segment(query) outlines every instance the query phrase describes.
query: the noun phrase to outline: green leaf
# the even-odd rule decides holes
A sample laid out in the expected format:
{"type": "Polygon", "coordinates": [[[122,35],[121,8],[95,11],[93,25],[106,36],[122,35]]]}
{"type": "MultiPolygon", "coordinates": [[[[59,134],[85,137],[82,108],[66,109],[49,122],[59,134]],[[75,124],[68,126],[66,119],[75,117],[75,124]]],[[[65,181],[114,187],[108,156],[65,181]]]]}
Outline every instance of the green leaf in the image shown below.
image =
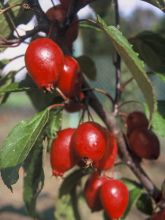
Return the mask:
{"type": "Polygon", "coordinates": [[[75,170],[66,176],[60,188],[58,201],[55,207],[55,211],[54,216],[55,214],[55,219],[60,220],[60,219],[73,220],[80,220],[81,218],[78,205],[79,196],[77,195],[77,191],[76,189],[81,180],[81,178],[85,175],[89,174],[89,173],[91,169],[90,168],[88,169],[79,169],[75,170]]]}
{"type": "Polygon", "coordinates": [[[70,195],[71,195],[72,206],[74,214],[75,219],[77,220],[81,220],[80,212],[79,209],[78,205],[79,195],[77,195],[76,187],[71,191],[70,195]]]}
{"type": "MultiPolygon", "coordinates": [[[[5,12],[4,14],[0,14],[0,33],[3,37],[7,37],[13,30],[13,25],[11,29],[11,21],[10,23],[9,18],[8,20],[5,12]]],[[[16,6],[18,7],[13,7],[12,9],[8,11],[10,14],[10,16],[13,20],[13,15],[17,16],[19,12],[20,8],[20,6],[16,6]]],[[[23,2],[23,0],[11,0],[13,1],[8,1],[11,7],[12,4],[13,5],[18,4],[23,2]]],[[[0,3],[0,8],[2,8],[2,6],[3,6],[1,2],[0,3]]],[[[9,6],[7,3],[7,7],[9,6]]]]}
{"type": "Polygon", "coordinates": [[[78,220],[75,217],[73,208],[72,203],[72,199],[70,194],[65,194],[67,195],[63,195],[60,199],[59,198],[56,204],[55,205],[55,209],[54,216],[55,214],[55,219],[60,220],[62,219],[67,220],[78,220]]]}
{"type": "Polygon", "coordinates": [[[154,210],[153,209],[153,205],[151,197],[146,193],[142,193],[140,197],[138,199],[136,203],[136,207],[142,212],[148,215],[151,215],[152,214],[154,210]]]}
{"type": "Polygon", "coordinates": [[[89,57],[84,55],[82,56],[81,56],[77,58],[76,58],[79,63],[81,70],[88,78],[92,80],[96,80],[97,72],[96,67],[94,61],[89,57]]]}
{"type": "Polygon", "coordinates": [[[165,1],[163,0],[142,0],[149,3],[157,7],[163,11],[165,11],[165,1]]]}
{"type": "Polygon", "coordinates": [[[129,202],[127,208],[123,217],[124,218],[128,215],[131,209],[135,204],[142,192],[142,186],[138,184],[134,181],[130,180],[126,178],[122,179],[122,181],[127,185],[129,192],[129,202]]]}
{"type": "Polygon", "coordinates": [[[60,130],[62,119],[62,113],[61,108],[56,108],[58,109],[52,109],[54,110],[50,111],[49,121],[48,122],[45,130],[48,141],[48,150],[50,149],[52,142],[56,136],[57,132],[60,130]]]}
{"type": "Polygon", "coordinates": [[[144,31],[134,37],[130,38],[129,41],[133,44],[133,48],[138,52],[140,56],[144,61],[151,69],[153,71],[160,72],[164,73],[165,71],[165,38],[164,38],[158,34],[151,31],[144,31]],[[153,61],[154,59],[154,63],[153,61]]]}
{"type": "Polygon", "coordinates": [[[92,25],[85,23],[83,22],[85,21],[80,21],[80,28],[88,28],[94,30],[100,31],[100,29],[92,25]]]}
{"type": "Polygon", "coordinates": [[[132,74],[142,92],[144,96],[150,112],[150,119],[152,119],[152,115],[156,110],[157,105],[156,104],[156,99],[154,90],[150,81],[145,71],[144,70],[144,66],[143,62],[139,59],[137,54],[132,48],[132,47],[128,41],[116,27],[112,26],[107,26],[103,20],[99,17],[98,17],[97,21],[98,25],[107,35],[110,39],[114,47],[125,63],[132,74]]]}
{"type": "Polygon", "coordinates": [[[165,74],[157,73],[157,75],[161,81],[162,80],[165,84],[165,74]]]}
{"type": "Polygon", "coordinates": [[[37,216],[36,211],[36,202],[37,198],[43,187],[44,183],[44,175],[42,159],[42,152],[43,150],[42,143],[37,142],[35,146],[36,147],[32,149],[32,151],[26,161],[25,168],[25,172],[26,174],[24,178],[23,198],[27,209],[29,214],[33,217],[35,217],[37,216]]]}
{"type": "Polygon", "coordinates": [[[12,192],[12,185],[13,185],[18,181],[19,177],[19,170],[21,165],[16,165],[18,166],[2,169],[1,172],[1,176],[4,183],[12,192]]]}
{"type": "Polygon", "coordinates": [[[165,137],[165,101],[158,101],[158,108],[157,112],[154,113],[152,124],[153,129],[156,134],[160,136],[165,137]]]}
{"type": "Polygon", "coordinates": [[[109,217],[105,211],[103,213],[103,219],[106,220],[110,220],[109,217]]]}
{"type": "Polygon", "coordinates": [[[47,109],[35,115],[32,119],[20,122],[10,133],[2,145],[0,149],[0,168],[3,168],[12,167],[22,163],[25,160],[38,138],[41,134],[49,118],[49,110],[47,109]]]}
{"type": "Polygon", "coordinates": [[[66,194],[70,193],[76,186],[80,181],[80,179],[84,176],[89,174],[91,170],[90,168],[88,169],[81,169],[75,170],[71,173],[67,175],[69,176],[66,176],[60,188],[59,195],[61,197],[65,195],[66,194]]]}
{"type": "Polygon", "coordinates": [[[0,96],[2,94],[14,92],[19,92],[24,91],[32,89],[27,87],[28,88],[21,88],[19,84],[20,83],[10,83],[12,84],[7,84],[3,86],[0,87],[0,96]]]}
{"type": "Polygon", "coordinates": [[[59,196],[58,201],[55,208],[56,209],[55,214],[56,219],[58,220],[62,219],[73,220],[79,220],[80,218],[79,212],[78,209],[78,197],[76,192],[76,188],[77,186],[80,182],[82,177],[90,173],[91,171],[90,167],[89,169],[79,169],[75,170],[69,174],[65,177],[63,182],[60,188],[59,192],[59,196]]]}
{"type": "Polygon", "coordinates": [[[27,90],[26,92],[35,108],[38,110],[36,111],[41,111],[45,109],[46,107],[51,105],[55,103],[59,103],[63,102],[63,99],[58,95],[56,91],[55,91],[52,93],[46,93],[42,90],[37,88],[33,81],[32,80],[28,75],[25,81],[21,82],[21,86],[27,88],[29,87],[36,88],[34,93],[34,90],[27,90]]]}

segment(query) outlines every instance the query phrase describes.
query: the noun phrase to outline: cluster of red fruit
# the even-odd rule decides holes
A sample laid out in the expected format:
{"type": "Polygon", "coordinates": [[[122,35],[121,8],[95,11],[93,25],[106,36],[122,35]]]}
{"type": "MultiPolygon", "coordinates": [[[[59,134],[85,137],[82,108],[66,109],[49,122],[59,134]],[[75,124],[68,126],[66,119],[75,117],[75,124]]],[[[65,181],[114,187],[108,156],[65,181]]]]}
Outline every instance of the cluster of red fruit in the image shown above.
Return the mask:
{"type": "Polygon", "coordinates": [[[58,132],[57,136],[52,144],[51,151],[51,163],[53,171],[53,175],[62,176],[64,172],[72,168],[74,165],[79,164],[81,167],[82,163],[84,166],[91,164],[95,168],[100,171],[110,169],[114,164],[115,160],[117,156],[117,149],[118,149],[115,137],[99,124],[94,122],[85,122],[81,124],[76,129],[70,128],[65,129],[58,132]]]}
{"type": "Polygon", "coordinates": [[[32,41],[29,45],[26,51],[25,56],[25,61],[26,67],[29,73],[33,80],[39,88],[45,89],[49,91],[53,89],[54,87],[58,87],[61,91],[66,97],[71,98],[75,96],[79,97],[80,93],[82,78],[81,80],[80,68],[78,62],[72,57],[64,54],[60,47],[52,40],[48,38],[39,38],[32,41]]]}
{"type": "Polygon", "coordinates": [[[159,157],[160,153],[160,145],[159,140],[155,133],[150,129],[148,129],[149,123],[148,119],[146,117],[143,113],[139,111],[135,111],[135,112],[130,113],[127,118],[127,134],[129,145],[130,150],[134,153],[137,157],[146,159],[151,160],[156,159],[159,157]]]}
{"type": "Polygon", "coordinates": [[[61,176],[75,165],[83,166],[91,163],[95,171],[90,177],[86,184],[84,192],[87,203],[92,211],[97,211],[103,209],[107,212],[108,216],[112,218],[118,218],[122,216],[127,206],[128,200],[128,191],[126,186],[120,181],[115,179],[100,175],[101,171],[107,170],[113,167],[117,154],[118,148],[116,140],[113,134],[97,123],[93,122],[85,122],[80,124],[77,129],[69,128],[59,131],[57,136],[53,142],[51,149],[50,158],[52,169],[53,175],[57,176],[61,176]]]}

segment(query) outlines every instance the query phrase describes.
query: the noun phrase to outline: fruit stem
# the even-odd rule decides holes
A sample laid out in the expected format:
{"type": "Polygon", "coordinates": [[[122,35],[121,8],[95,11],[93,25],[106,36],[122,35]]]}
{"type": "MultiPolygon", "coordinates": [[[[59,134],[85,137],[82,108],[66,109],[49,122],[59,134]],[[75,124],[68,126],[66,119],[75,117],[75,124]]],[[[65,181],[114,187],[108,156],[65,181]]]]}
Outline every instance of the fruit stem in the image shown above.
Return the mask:
{"type": "Polygon", "coordinates": [[[70,100],[62,93],[62,91],[58,88],[56,88],[56,90],[59,94],[64,100],[66,103],[70,100]]]}
{"type": "Polygon", "coordinates": [[[98,88],[94,88],[94,92],[95,91],[106,96],[110,99],[111,103],[114,104],[114,101],[111,95],[107,92],[103,90],[98,88]]]}
{"type": "Polygon", "coordinates": [[[140,105],[144,107],[142,103],[142,102],[135,100],[129,100],[127,101],[126,101],[122,103],[118,106],[118,109],[122,108],[124,105],[135,103],[140,105]]]}
{"type": "Polygon", "coordinates": [[[3,9],[0,9],[0,15],[7,12],[8,11],[13,8],[23,6],[23,4],[21,3],[17,4],[15,4],[10,6],[3,9]]]}
{"type": "Polygon", "coordinates": [[[104,122],[108,129],[112,131],[114,135],[117,139],[120,152],[121,152],[122,158],[121,158],[134,174],[140,181],[144,187],[155,201],[157,203],[160,199],[161,192],[160,191],[154,184],[152,181],[145,172],[139,163],[135,161],[134,160],[130,154],[127,147],[126,142],[123,135],[120,130],[120,126],[117,123],[117,122],[116,118],[114,114],[110,114],[104,110],[103,106],[92,91],[90,91],[90,87],[86,81],[84,81],[84,88],[86,88],[87,89],[85,93],[89,100],[89,103],[94,110],[102,120],[104,122]]]}
{"type": "Polygon", "coordinates": [[[58,103],[60,104],[55,104],[48,106],[49,111],[50,110],[58,107],[64,107],[66,105],[63,103],[58,103]]]}
{"type": "Polygon", "coordinates": [[[123,83],[122,83],[121,87],[122,93],[124,91],[127,86],[128,84],[129,86],[129,82],[130,83],[135,79],[132,77],[126,81],[123,83]]]}

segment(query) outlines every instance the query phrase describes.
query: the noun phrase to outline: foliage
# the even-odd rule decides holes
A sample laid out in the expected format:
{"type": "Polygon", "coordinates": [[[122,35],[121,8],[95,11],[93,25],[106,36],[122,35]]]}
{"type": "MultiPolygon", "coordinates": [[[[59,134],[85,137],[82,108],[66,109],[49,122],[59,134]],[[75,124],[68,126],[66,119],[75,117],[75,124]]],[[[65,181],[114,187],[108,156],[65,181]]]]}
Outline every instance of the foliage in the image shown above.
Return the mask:
{"type": "MultiPolygon", "coordinates": [[[[67,114],[79,115],[79,120],[81,124],[84,120],[95,121],[95,113],[107,128],[103,131],[112,132],[118,143],[119,151],[118,157],[125,170],[127,166],[138,179],[122,177],[122,182],[126,185],[129,191],[129,201],[122,219],[126,219],[134,208],[150,217],[154,212],[154,206],[161,210],[165,202],[160,190],[154,183],[154,179],[148,177],[142,166],[143,158],[138,157],[129,145],[129,137],[125,115],[129,115],[129,104],[135,102],[144,103],[148,112],[149,127],[145,128],[154,131],[158,137],[165,138],[165,99],[158,99],[155,90],[155,81],[150,81],[150,72],[165,83],[165,45],[165,38],[155,31],[144,30],[128,39],[123,33],[120,28],[118,1],[91,1],[64,1],[62,8],[66,12],[57,16],[55,12],[56,7],[52,8],[54,14],[48,13],[41,7],[40,1],[29,0],[25,1],[16,0],[11,3],[10,1],[1,1],[0,20],[0,45],[2,49],[0,53],[1,68],[0,73],[0,103],[3,104],[7,101],[10,94],[15,94],[24,91],[31,101],[36,109],[37,113],[29,119],[20,122],[12,129],[0,147],[0,167],[2,182],[13,192],[13,186],[19,179],[20,170],[24,171],[23,186],[23,198],[28,214],[34,218],[39,218],[36,208],[38,197],[44,186],[44,152],[50,155],[52,142],[58,135],[58,131],[63,129],[63,112],[67,111],[67,114]],[[93,50],[91,42],[86,45],[88,54],[84,54],[76,57],[81,71],[80,77],[76,79],[82,88],[74,97],[67,97],[58,87],[58,81],[45,89],[38,88],[33,81],[27,74],[24,61],[20,65],[19,58],[24,56],[26,45],[36,38],[46,36],[57,42],[65,54],[74,54],[73,43],[77,36],[78,29],[77,22],[77,12],[90,2],[99,14],[91,19],[80,19],[81,33],[83,37],[88,37],[88,30],[91,35],[90,37],[98,47],[96,51],[105,50],[111,53],[108,58],[113,65],[109,72],[112,81],[108,83],[103,69],[96,68],[97,64],[91,56],[93,50]],[[105,90],[104,85],[99,89],[92,85],[100,85],[98,78],[99,73],[111,87],[112,94],[105,90]],[[127,85],[131,85],[131,94],[141,91],[137,101],[132,94],[132,100],[122,98],[128,93],[127,85]],[[17,49],[18,45],[23,52],[19,55],[10,53],[10,47],[17,49]],[[16,81],[15,76],[19,75],[22,70],[27,76],[16,81]],[[110,109],[106,110],[103,96],[105,96],[110,109]],[[11,68],[13,60],[15,65],[21,66],[17,70],[11,68]],[[127,69],[125,73],[121,67],[123,61],[127,69]],[[126,106],[126,112],[122,111],[122,105],[126,106]],[[94,93],[100,93],[99,100],[94,93]],[[112,20],[108,21],[110,11],[112,20]],[[103,39],[101,50],[99,43],[103,39]],[[128,81],[122,81],[123,78],[128,78],[128,81]],[[8,67],[5,74],[4,67],[8,67]]],[[[56,220],[66,219],[71,220],[81,220],[81,213],[79,205],[80,201],[84,203],[84,196],[83,192],[84,188],[85,176],[90,175],[95,171],[94,162],[90,167],[85,157],[81,162],[79,157],[79,163],[66,173],[60,187],[55,207],[54,216],[56,220]],[[87,167],[81,164],[82,161],[87,167]]],[[[163,0],[144,1],[164,11],[165,5],[163,0]]],[[[113,172],[99,171],[99,175],[107,175],[114,179],[113,172]]],[[[107,213],[103,213],[103,218],[108,219],[107,213]]],[[[136,106],[132,105],[135,111],[139,111],[136,106]]],[[[69,81],[67,77],[66,86],[69,81]]],[[[75,126],[71,123],[70,127],[75,126]]]]}

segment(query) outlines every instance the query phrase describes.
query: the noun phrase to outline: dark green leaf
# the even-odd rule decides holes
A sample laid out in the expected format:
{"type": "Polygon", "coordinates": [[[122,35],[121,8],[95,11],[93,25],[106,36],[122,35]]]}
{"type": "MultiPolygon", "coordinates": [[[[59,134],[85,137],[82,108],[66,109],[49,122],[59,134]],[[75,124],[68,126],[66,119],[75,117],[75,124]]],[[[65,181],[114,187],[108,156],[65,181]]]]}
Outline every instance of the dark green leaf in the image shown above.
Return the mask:
{"type": "Polygon", "coordinates": [[[22,163],[26,158],[40,135],[42,132],[49,118],[49,110],[47,109],[35,115],[32,119],[20,122],[10,133],[2,145],[0,149],[0,168],[3,168],[12,167],[22,163]]]}
{"type": "Polygon", "coordinates": [[[104,210],[103,215],[104,220],[111,220],[105,211],[104,210]]]}
{"type": "Polygon", "coordinates": [[[20,83],[21,85],[21,87],[30,88],[28,87],[36,88],[34,93],[34,90],[28,90],[26,91],[28,96],[29,96],[35,108],[39,111],[41,111],[45,109],[46,107],[51,105],[55,103],[61,103],[63,100],[57,93],[55,90],[53,93],[46,93],[42,90],[41,89],[37,89],[36,85],[34,83],[31,78],[27,75],[26,79],[24,81],[20,83]]]}
{"type": "Polygon", "coordinates": [[[153,205],[151,197],[146,193],[142,193],[140,197],[139,198],[136,203],[136,207],[142,212],[148,215],[151,215],[153,212],[153,205]]]}
{"type": "Polygon", "coordinates": [[[127,208],[123,217],[124,218],[128,215],[131,209],[134,205],[141,194],[142,193],[142,189],[141,185],[140,185],[134,181],[130,180],[125,178],[126,179],[122,179],[123,182],[127,185],[129,192],[129,202],[127,208]]]}
{"type": "Polygon", "coordinates": [[[77,185],[80,183],[82,177],[88,174],[90,174],[89,173],[91,169],[90,168],[88,169],[79,169],[75,170],[71,173],[66,176],[60,188],[59,194],[59,198],[55,208],[56,208],[55,213],[55,215],[56,219],[60,219],[75,220],[79,220],[80,218],[79,212],[78,209],[78,199],[77,195],[76,190],[77,185]]]}
{"type": "Polygon", "coordinates": [[[138,52],[140,56],[144,61],[151,69],[153,71],[165,73],[165,38],[162,37],[158,34],[151,31],[144,31],[134,37],[130,38],[129,40],[133,45],[134,49],[138,52]]]}
{"type": "Polygon", "coordinates": [[[85,24],[83,20],[82,23],[80,20],[80,27],[83,28],[88,28],[92,30],[95,30],[100,31],[100,29],[96,27],[86,23],[85,24]]]}
{"type": "Polygon", "coordinates": [[[21,88],[19,84],[20,83],[10,83],[12,84],[8,84],[0,87],[0,96],[2,94],[14,92],[19,92],[23,91],[30,90],[30,88],[21,88]]]}
{"type": "Polygon", "coordinates": [[[151,83],[144,69],[144,65],[142,61],[139,59],[137,54],[132,48],[132,47],[128,41],[116,27],[112,26],[107,26],[103,20],[99,17],[98,18],[97,24],[110,39],[114,47],[125,63],[132,74],[143,94],[146,100],[146,102],[148,106],[150,114],[150,118],[151,120],[153,114],[156,110],[157,106],[155,93],[151,83]]]}
{"type": "Polygon", "coordinates": [[[163,0],[142,0],[149,3],[157,7],[163,11],[165,11],[165,1],[163,0]]]}
{"type": "Polygon", "coordinates": [[[61,121],[62,117],[62,113],[61,109],[57,108],[59,109],[55,109],[50,112],[49,120],[46,127],[46,135],[48,139],[48,149],[50,149],[51,144],[55,137],[57,133],[57,131],[61,130],[60,129],[62,120],[61,121]]]}
{"type": "Polygon", "coordinates": [[[89,174],[90,170],[91,169],[77,169],[79,170],[75,170],[71,173],[67,175],[69,176],[66,176],[60,188],[59,195],[61,197],[66,194],[70,193],[80,181],[81,178],[86,175],[89,174]]]}
{"type": "Polygon", "coordinates": [[[25,166],[25,172],[26,174],[24,178],[24,185],[23,198],[27,209],[29,214],[34,217],[36,216],[36,202],[37,198],[43,187],[44,183],[44,175],[42,159],[42,152],[43,148],[42,147],[42,143],[38,143],[38,141],[35,146],[35,148],[33,148],[27,159],[25,166]]]}
{"type": "Polygon", "coordinates": [[[154,132],[160,136],[165,137],[165,101],[158,101],[158,111],[154,113],[152,124],[152,126],[154,130],[154,132]]]}
{"type": "Polygon", "coordinates": [[[121,179],[124,184],[126,184],[127,187],[129,191],[130,191],[136,188],[142,188],[142,185],[133,180],[127,178],[123,178],[121,179]]]}
{"type": "Polygon", "coordinates": [[[4,183],[12,192],[12,185],[13,185],[18,181],[19,177],[19,170],[21,165],[16,165],[18,166],[2,169],[1,172],[1,176],[4,183]]]}
{"type": "MultiPolygon", "coordinates": [[[[4,36],[2,37],[7,37],[11,32],[12,30],[13,32],[13,26],[11,24],[10,20],[7,18],[6,13],[2,13],[4,14],[0,14],[0,34],[4,36]]],[[[13,15],[18,15],[19,9],[20,11],[20,6],[15,6],[17,7],[14,7],[10,10],[8,11],[10,14],[11,19],[13,19],[13,15]]],[[[11,4],[9,5],[15,5],[23,2],[23,0],[11,0],[13,1],[7,1],[11,4]]],[[[2,9],[2,5],[3,6],[1,2],[0,1],[0,6],[2,9]]],[[[6,4],[6,7],[10,6],[8,5],[10,4],[6,4]]]]}
{"type": "Polygon", "coordinates": [[[82,72],[90,79],[92,80],[96,80],[97,71],[96,68],[94,61],[89,57],[84,55],[85,56],[81,56],[77,58],[78,61],[82,72]]]}
{"type": "Polygon", "coordinates": [[[80,212],[79,211],[78,202],[79,196],[77,194],[76,187],[70,192],[71,198],[71,199],[73,210],[74,216],[76,220],[81,220],[80,212]]]}
{"type": "Polygon", "coordinates": [[[55,211],[54,213],[55,219],[59,220],[63,219],[64,220],[78,220],[75,217],[73,208],[72,203],[72,199],[70,194],[65,194],[67,195],[64,195],[58,199],[57,203],[55,205],[55,211]]]}

